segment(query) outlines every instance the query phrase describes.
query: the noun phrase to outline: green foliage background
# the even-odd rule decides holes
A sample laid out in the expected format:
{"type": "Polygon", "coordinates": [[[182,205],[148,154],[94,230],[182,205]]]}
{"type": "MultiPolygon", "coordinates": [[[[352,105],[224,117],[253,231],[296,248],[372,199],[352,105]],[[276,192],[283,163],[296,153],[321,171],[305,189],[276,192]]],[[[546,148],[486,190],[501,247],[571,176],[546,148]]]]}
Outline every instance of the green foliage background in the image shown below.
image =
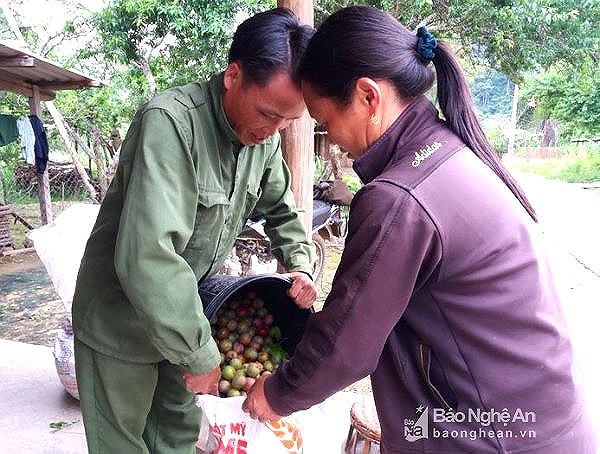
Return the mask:
{"type": "MultiPolygon", "coordinates": [[[[522,93],[520,110],[533,97],[537,105],[528,126],[533,134],[543,119],[551,118],[560,122],[563,143],[573,137],[600,135],[600,83],[595,74],[600,51],[600,0],[383,0],[358,2],[329,0],[314,0],[315,20],[317,25],[329,14],[343,6],[362,4],[384,9],[410,29],[426,24],[438,37],[451,42],[464,62],[471,82],[475,103],[483,118],[502,118],[489,128],[490,138],[500,150],[506,146],[504,120],[510,113],[514,84],[519,83],[522,93]]],[[[56,0],[72,9],[61,35],[45,42],[39,30],[25,26],[20,27],[31,49],[68,66],[72,66],[106,82],[104,88],[59,92],[55,104],[76,131],[87,138],[96,127],[106,139],[116,129],[124,133],[135,110],[150,97],[152,83],[158,91],[179,84],[203,79],[225,67],[226,53],[235,27],[245,18],[256,12],[276,6],[275,0],[113,0],[99,12],[90,12],[67,0],[56,0]],[[65,52],[68,41],[77,52],[65,52]]],[[[2,110],[17,114],[28,109],[25,99],[5,94],[0,99],[2,110]]],[[[15,161],[14,149],[0,149],[0,158],[6,167],[15,161]]],[[[5,23],[0,19],[0,36],[6,33],[5,23]]]]}

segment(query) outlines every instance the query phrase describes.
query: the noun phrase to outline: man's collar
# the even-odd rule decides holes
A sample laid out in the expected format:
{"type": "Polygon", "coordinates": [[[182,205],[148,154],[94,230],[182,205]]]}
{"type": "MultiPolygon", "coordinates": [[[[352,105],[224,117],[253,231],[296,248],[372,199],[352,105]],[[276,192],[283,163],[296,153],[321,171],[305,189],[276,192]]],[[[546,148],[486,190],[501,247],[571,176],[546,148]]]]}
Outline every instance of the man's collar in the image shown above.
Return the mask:
{"type": "Polygon", "coordinates": [[[233,143],[240,144],[239,139],[237,134],[230,124],[225,112],[223,104],[223,83],[224,73],[221,72],[212,76],[208,84],[209,89],[213,102],[217,123],[222,134],[233,143]]]}

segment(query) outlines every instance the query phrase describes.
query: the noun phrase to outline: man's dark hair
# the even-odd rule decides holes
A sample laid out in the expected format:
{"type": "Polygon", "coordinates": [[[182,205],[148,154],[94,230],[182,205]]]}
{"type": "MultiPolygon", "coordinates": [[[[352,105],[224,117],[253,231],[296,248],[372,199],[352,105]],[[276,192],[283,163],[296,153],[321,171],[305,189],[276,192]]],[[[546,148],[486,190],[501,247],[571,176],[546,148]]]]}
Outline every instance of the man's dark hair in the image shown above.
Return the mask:
{"type": "Polygon", "coordinates": [[[244,21],[237,29],[233,37],[233,41],[228,54],[228,63],[237,62],[241,64],[245,83],[265,84],[271,76],[280,71],[285,71],[289,73],[294,81],[299,85],[300,81],[296,74],[298,66],[310,39],[314,33],[313,28],[300,22],[297,16],[287,8],[276,8],[271,10],[259,13],[244,21]]]}

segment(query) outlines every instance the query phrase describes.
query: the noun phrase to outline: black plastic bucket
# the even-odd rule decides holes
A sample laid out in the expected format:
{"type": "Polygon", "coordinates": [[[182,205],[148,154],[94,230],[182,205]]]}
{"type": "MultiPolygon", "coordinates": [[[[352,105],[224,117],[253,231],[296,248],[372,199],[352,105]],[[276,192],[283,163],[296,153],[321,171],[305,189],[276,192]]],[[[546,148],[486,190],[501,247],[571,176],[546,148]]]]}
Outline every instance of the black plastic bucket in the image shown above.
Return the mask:
{"type": "Polygon", "coordinates": [[[264,274],[244,277],[225,275],[215,275],[208,278],[199,283],[199,294],[203,303],[205,316],[213,323],[217,313],[223,304],[238,292],[254,291],[265,302],[265,306],[274,319],[274,325],[279,327],[282,333],[282,340],[281,344],[288,354],[292,355],[303,334],[309,315],[315,310],[311,309],[302,309],[297,306],[293,299],[288,296],[287,291],[291,285],[291,280],[277,274],[264,274]]]}

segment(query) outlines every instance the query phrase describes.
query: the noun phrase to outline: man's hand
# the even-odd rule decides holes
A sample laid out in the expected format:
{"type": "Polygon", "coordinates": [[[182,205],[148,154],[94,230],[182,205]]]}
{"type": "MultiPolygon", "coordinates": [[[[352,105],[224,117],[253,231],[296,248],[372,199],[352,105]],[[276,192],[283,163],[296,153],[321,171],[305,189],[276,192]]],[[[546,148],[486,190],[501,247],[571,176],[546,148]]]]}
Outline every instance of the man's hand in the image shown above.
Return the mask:
{"type": "Polygon", "coordinates": [[[308,275],[302,272],[291,272],[283,275],[292,279],[292,284],[287,294],[293,299],[299,307],[304,309],[312,306],[316,299],[317,293],[316,287],[308,275]]]}
{"type": "Polygon", "coordinates": [[[266,374],[260,376],[250,390],[248,392],[246,398],[241,408],[253,418],[262,422],[271,421],[276,421],[282,418],[276,413],[267,402],[264,391],[264,382],[270,375],[266,374]]]}
{"type": "Polygon", "coordinates": [[[219,365],[206,374],[198,375],[191,374],[188,370],[184,370],[183,376],[184,384],[189,391],[198,394],[209,394],[218,395],[218,383],[221,374],[219,365]]]}

